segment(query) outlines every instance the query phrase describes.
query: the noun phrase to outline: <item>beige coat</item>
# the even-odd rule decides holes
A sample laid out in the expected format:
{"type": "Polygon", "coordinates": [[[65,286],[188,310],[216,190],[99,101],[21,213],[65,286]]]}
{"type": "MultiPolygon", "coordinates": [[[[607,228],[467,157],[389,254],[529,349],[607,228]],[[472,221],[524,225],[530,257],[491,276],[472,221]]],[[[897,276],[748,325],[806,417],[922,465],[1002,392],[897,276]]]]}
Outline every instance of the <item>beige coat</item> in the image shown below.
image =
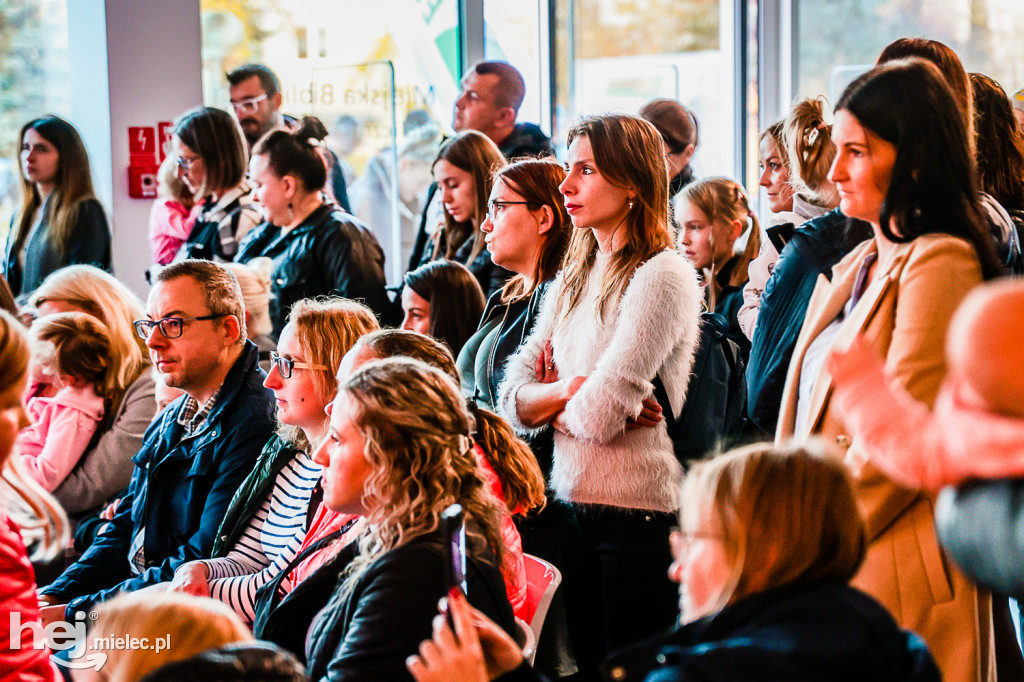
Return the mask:
{"type": "MultiPolygon", "coordinates": [[[[905,489],[884,476],[865,457],[855,433],[850,433],[829,407],[833,381],[824,366],[809,395],[805,433],[794,433],[801,370],[808,345],[838,316],[850,298],[860,264],[867,254],[876,251],[875,240],[870,240],[853,251],[834,268],[833,281],[819,278],[791,361],[780,413],[777,440],[818,434],[845,451],[845,461],[853,474],[859,505],[868,527],[869,547],[865,562],[852,584],[884,603],[902,627],[915,631],[926,640],[947,682],[970,682],[995,679],[994,652],[990,595],[980,590],[952,565],[939,547],[933,524],[933,497],[921,491],[905,489]]],[[[968,291],[982,281],[978,259],[967,242],[945,235],[928,235],[897,247],[886,262],[876,263],[874,277],[835,338],[834,347],[843,347],[860,332],[886,357],[886,370],[917,399],[932,405],[945,372],[944,341],[953,313],[968,291]]]]}

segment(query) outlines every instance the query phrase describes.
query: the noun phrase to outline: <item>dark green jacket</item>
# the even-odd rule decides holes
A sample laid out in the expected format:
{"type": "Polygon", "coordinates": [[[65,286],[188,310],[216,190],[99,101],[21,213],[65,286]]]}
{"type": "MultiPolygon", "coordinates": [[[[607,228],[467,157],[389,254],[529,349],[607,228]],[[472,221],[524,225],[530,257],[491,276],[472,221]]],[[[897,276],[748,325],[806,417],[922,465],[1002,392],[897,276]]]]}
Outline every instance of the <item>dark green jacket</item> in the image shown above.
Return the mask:
{"type": "Polygon", "coordinates": [[[279,472],[301,451],[274,434],[264,447],[253,469],[240,485],[230,502],[214,541],[212,558],[223,557],[241,536],[248,522],[270,494],[279,472]]]}

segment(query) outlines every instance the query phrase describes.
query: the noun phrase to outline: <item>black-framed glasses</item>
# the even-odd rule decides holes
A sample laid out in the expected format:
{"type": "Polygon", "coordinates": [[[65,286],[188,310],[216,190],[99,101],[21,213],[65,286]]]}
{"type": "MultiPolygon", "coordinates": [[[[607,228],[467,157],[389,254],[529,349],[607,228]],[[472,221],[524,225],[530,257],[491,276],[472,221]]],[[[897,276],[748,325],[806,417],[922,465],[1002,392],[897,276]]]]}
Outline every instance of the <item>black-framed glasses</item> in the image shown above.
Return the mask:
{"type": "Polygon", "coordinates": [[[313,370],[317,370],[330,371],[328,367],[322,365],[316,364],[297,362],[279,354],[275,351],[271,351],[270,356],[272,364],[276,366],[280,374],[283,379],[290,379],[294,368],[313,370]]]}
{"type": "Polygon", "coordinates": [[[245,115],[250,115],[256,112],[260,101],[267,99],[268,95],[264,93],[258,96],[243,99],[237,102],[231,102],[231,105],[237,113],[245,115]]]}
{"type": "Polygon", "coordinates": [[[181,317],[169,317],[158,320],[135,320],[133,325],[139,337],[147,341],[155,329],[159,328],[162,335],[168,339],[178,338],[182,335],[185,322],[211,320],[229,316],[230,312],[203,316],[185,318],[181,317]]]}
{"type": "Polygon", "coordinates": [[[507,201],[491,200],[488,204],[488,217],[493,221],[507,206],[514,205],[541,206],[542,205],[536,202],[520,201],[507,201]]]}
{"type": "Polygon", "coordinates": [[[201,158],[199,157],[187,158],[178,154],[177,159],[177,164],[183,171],[187,173],[190,169],[193,164],[201,158]]]}

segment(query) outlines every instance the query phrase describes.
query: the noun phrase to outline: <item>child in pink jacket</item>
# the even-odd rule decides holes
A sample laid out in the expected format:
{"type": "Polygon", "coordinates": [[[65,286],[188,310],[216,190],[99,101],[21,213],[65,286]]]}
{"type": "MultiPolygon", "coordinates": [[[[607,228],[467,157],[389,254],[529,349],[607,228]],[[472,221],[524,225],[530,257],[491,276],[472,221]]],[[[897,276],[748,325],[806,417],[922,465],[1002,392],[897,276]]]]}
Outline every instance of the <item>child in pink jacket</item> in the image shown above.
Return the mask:
{"type": "Polygon", "coordinates": [[[965,299],[949,327],[946,351],[948,370],[932,411],[912,398],[905,390],[888,379],[881,355],[858,336],[846,351],[834,350],[826,365],[834,380],[832,403],[845,421],[848,429],[861,437],[870,460],[895,481],[913,488],[939,489],[975,478],[988,479],[1024,476],[1024,355],[1020,343],[1020,330],[1024,328],[1024,284],[1004,281],[980,286],[965,299]]]}
{"type": "Polygon", "coordinates": [[[61,484],[85,452],[108,408],[109,384],[113,364],[110,339],[106,327],[91,315],[76,312],[51,315],[36,321],[31,330],[32,365],[36,376],[52,384],[56,392],[51,396],[30,397],[26,402],[26,410],[33,423],[19,433],[16,443],[23,468],[51,493],[61,484]]]}

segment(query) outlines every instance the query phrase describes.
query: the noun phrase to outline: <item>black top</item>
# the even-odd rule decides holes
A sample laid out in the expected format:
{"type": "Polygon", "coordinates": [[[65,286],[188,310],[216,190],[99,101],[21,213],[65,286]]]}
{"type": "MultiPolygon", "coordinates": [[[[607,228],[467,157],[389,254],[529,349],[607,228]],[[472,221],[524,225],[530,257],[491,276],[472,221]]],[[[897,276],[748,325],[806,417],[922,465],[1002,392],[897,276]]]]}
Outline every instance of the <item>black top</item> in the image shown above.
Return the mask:
{"type": "MultiPolygon", "coordinates": [[[[107,271],[111,271],[111,236],[105,214],[99,202],[90,198],[82,201],[79,206],[78,218],[71,232],[67,247],[63,252],[49,240],[49,200],[43,204],[41,221],[37,227],[14,241],[9,241],[4,265],[4,272],[14,296],[26,296],[35,290],[49,274],[65,266],[76,264],[94,265],[107,271]],[[23,268],[20,257],[23,250],[25,258],[23,268]]],[[[12,220],[12,235],[15,228],[12,220]]]]}

